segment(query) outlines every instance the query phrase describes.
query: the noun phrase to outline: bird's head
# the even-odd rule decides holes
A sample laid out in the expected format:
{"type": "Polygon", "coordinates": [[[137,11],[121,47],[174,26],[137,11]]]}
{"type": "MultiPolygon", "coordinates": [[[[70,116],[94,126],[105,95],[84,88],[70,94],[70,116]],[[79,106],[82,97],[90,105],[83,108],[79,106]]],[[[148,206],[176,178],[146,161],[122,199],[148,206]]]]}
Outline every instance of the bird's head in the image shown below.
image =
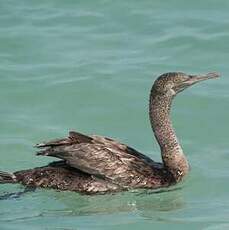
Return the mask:
{"type": "Polygon", "coordinates": [[[158,94],[162,94],[170,96],[174,96],[185,89],[199,82],[210,79],[217,78],[221,75],[218,73],[209,73],[205,75],[190,75],[180,72],[169,72],[171,73],[166,73],[158,77],[154,83],[153,88],[158,94]]]}

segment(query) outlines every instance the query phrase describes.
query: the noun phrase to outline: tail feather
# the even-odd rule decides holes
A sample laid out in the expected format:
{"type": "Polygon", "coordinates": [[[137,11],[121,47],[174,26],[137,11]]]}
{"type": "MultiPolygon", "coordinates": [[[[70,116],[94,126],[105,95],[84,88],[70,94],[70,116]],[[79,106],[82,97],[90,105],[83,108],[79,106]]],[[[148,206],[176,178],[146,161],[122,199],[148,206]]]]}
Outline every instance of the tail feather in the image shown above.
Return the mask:
{"type": "Polygon", "coordinates": [[[0,171],[0,184],[3,183],[1,184],[6,183],[16,183],[17,181],[16,176],[13,174],[5,172],[0,171]]]}

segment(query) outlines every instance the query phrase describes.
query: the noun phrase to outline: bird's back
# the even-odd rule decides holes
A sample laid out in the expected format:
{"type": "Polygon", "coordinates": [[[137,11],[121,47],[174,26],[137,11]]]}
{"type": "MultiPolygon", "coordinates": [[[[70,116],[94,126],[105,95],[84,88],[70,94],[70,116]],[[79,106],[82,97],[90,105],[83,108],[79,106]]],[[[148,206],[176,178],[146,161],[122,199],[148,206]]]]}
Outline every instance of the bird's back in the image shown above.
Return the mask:
{"type": "Polygon", "coordinates": [[[83,172],[93,176],[102,180],[104,180],[124,188],[131,187],[139,188],[146,187],[161,187],[162,183],[166,184],[171,182],[172,178],[168,177],[168,172],[164,169],[160,163],[156,163],[149,158],[135,150],[110,138],[95,136],[88,136],[74,132],[70,132],[69,137],[62,139],[51,141],[46,143],[38,144],[37,147],[43,149],[37,153],[39,155],[43,155],[56,157],[65,160],[66,164],[83,172]]]}

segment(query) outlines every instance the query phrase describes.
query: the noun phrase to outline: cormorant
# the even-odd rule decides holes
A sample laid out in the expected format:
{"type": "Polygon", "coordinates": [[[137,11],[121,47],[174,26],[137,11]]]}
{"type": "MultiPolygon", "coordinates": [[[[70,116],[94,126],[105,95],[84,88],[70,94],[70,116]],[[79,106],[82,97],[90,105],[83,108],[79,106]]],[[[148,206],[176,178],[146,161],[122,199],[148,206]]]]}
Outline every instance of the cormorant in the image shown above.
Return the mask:
{"type": "Polygon", "coordinates": [[[72,191],[90,194],[121,191],[135,188],[154,189],[173,185],[181,181],[188,173],[189,169],[189,165],[177,138],[169,116],[172,100],[177,94],[192,85],[201,81],[219,77],[219,73],[209,73],[205,75],[190,75],[179,72],[171,72],[162,75],[157,78],[152,87],[150,95],[149,114],[151,125],[155,136],[161,150],[162,162],[158,163],[134,149],[126,145],[109,138],[95,135],[88,136],[74,131],[69,132],[69,136],[63,139],[54,140],[35,145],[41,150],[36,155],[50,156],[62,159],[62,161],[54,162],[46,166],[37,168],[19,171],[12,173],[0,172],[0,183],[20,183],[28,187],[36,188],[38,187],[72,191]]]}

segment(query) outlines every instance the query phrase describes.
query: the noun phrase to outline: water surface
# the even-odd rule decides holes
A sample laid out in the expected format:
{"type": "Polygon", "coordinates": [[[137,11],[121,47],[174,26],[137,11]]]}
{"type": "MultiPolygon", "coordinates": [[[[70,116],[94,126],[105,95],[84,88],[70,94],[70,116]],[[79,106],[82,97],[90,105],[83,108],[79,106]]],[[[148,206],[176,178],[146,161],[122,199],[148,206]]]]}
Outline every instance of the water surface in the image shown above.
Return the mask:
{"type": "MultiPolygon", "coordinates": [[[[41,140],[65,136],[70,129],[113,137],[134,147],[156,160],[160,160],[159,149],[152,135],[148,119],[148,96],[152,83],[159,74],[169,71],[181,71],[194,74],[215,71],[221,72],[223,78],[202,83],[186,91],[175,100],[172,115],[175,128],[192,167],[192,171],[184,184],[178,186],[176,190],[161,193],[139,192],[132,192],[101,196],[84,196],[69,192],[58,192],[50,190],[39,190],[22,195],[18,194],[0,200],[0,230],[41,229],[118,229],[184,229],[223,230],[229,228],[228,169],[229,161],[228,123],[229,115],[229,81],[228,76],[229,40],[229,2],[225,0],[187,1],[152,1],[144,0],[120,1],[103,0],[89,1],[48,1],[10,1],[0,2],[0,146],[0,170],[11,171],[44,165],[52,159],[34,156],[33,145],[41,140]]],[[[0,185],[0,195],[23,191],[23,187],[16,185],[0,185]]]]}

